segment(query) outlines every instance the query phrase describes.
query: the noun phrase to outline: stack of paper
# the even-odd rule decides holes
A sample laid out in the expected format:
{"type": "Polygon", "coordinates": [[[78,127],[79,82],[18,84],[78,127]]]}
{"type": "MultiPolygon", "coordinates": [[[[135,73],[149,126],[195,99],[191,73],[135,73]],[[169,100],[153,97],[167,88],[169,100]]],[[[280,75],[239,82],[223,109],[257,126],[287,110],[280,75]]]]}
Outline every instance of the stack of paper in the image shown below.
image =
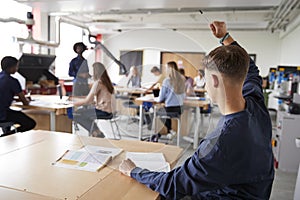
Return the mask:
{"type": "Polygon", "coordinates": [[[163,153],[150,153],[132,152],[127,152],[126,154],[126,158],[129,159],[131,159],[136,165],[138,167],[147,169],[151,171],[164,172],[168,172],[170,171],[170,167],[169,163],[165,160],[163,153]]]}
{"type": "Polygon", "coordinates": [[[111,160],[122,152],[122,149],[116,148],[111,148],[96,146],[88,145],[78,150],[69,150],[64,153],[53,165],[60,167],[90,171],[97,171],[101,169],[103,167],[111,160]]]}

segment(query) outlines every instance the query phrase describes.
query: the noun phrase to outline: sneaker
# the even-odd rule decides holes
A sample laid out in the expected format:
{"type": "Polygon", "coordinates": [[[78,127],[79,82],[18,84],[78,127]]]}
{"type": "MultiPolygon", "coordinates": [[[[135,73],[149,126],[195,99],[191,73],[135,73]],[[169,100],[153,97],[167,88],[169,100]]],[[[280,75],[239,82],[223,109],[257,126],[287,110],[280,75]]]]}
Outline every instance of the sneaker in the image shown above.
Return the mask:
{"type": "Polygon", "coordinates": [[[170,130],[170,133],[167,134],[167,138],[170,140],[172,140],[177,134],[178,133],[173,130],[170,130]]]}
{"type": "Polygon", "coordinates": [[[161,136],[161,134],[160,133],[152,135],[151,140],[151,142],[158,142],[158,141],[161,136]]]}

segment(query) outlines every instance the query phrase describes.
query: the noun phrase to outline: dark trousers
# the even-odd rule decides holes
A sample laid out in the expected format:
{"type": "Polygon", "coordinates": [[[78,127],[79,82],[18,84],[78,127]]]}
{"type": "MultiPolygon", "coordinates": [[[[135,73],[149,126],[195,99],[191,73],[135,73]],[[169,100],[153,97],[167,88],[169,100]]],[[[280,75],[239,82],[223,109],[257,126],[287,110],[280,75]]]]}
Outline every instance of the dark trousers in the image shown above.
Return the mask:
{"type": "MultiPolygon", "coordinates": [[[[17,128],[17,132],[23,132],[28,131],[32,129],[36,126],[36,122],[31,118],[22,112],[18,111],[10,110],[9,108],[6,113],[6,118],[5,120],[1,120],[0,122],[12,122],[21,126],[17,128]]],[[[5,134],[10,134],[14,132],[9,132],[5,134]]]]}
{"type": "MultiPolygon", "coordinates": [[[[180,106],[173,106],[171,107],[167,107],[161,108],[157,111],[157,115],[165,116],[169,116],[169,114],[176,113],[180,115],[182,114],[182,107],[180,106]]],[[[161,119],[161,120],[164,124],[166,127],[168,131],[168,134],[172,128],[171,119],[161,119]]]]}
{"type": "Polygon", "coordinates": [[[91,131],[100,130],[99,129],[96,124],[93,129],[94,130],[91,130],[92,125],[94,120],[97,119],[111,119],[113,116],[113,114],[100,110],[93,108],[80,108],[82,109],[78,109],[74,114],[73,112],[73,117],[74,121],[78,123],[90,132],[91,131]]]}

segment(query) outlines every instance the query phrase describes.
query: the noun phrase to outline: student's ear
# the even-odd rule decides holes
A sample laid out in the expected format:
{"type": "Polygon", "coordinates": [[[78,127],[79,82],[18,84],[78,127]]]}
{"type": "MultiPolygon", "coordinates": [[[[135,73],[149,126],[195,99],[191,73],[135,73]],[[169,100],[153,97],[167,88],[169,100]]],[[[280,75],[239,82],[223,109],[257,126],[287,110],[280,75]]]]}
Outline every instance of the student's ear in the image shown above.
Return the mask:
{"type": "Polygon", "coordinates": [[[217,75],[213,74],[211,74],[212,79],[213,87],[217,88],[219,85],[219,79],[217,75]]]}

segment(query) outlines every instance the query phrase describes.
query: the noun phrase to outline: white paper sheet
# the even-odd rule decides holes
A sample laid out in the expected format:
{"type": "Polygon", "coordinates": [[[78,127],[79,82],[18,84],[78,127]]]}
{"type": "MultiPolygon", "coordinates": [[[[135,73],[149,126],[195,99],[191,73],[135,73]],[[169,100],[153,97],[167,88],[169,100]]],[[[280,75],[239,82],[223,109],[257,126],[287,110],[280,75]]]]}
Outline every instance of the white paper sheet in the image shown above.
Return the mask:
{"type": "Polygon", "coordinates": [[[129,159],[131,159],[136,165],[138,167],[147,169],[151,171],[164,172],[168,172],[170,171],[170,167],[169,163],[165,160],[163,153],[150,153],[132,152],[127,152],[126,154],[126,158],[129,159]]]}

